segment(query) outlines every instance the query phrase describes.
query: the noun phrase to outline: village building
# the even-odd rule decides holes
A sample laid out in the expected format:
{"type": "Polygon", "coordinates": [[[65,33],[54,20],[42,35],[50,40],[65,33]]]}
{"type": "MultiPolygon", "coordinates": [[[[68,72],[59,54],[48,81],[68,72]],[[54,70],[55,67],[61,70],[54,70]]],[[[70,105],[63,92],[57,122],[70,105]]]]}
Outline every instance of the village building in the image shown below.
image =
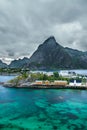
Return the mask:
{"type": "Polygon", "coordinates": [[[71,86],[82,86],[82,84],[81,80],[71,80],[69,84],[71,86]]]}

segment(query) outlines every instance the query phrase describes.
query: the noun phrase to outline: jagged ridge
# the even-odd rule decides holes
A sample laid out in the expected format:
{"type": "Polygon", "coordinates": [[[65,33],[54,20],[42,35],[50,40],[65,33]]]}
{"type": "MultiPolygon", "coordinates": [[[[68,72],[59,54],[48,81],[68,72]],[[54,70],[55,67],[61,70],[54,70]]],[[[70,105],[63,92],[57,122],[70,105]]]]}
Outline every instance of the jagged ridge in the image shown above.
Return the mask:
{"type": "Polygon", "coordinates": [[[41,70],[60,69],[87,69],[87,52],[84,52],[76,50],[69,48],[65,48],[58,43],[56,41],[54,37],[52,36],[50,37],[46,40],[45,41],[43,44],[39,45],[39,47],[37,49],[30,58],[30,59],[14,61],[10,64],[10,67],[12,67],[12,66],[16,68],[17,67],[25,67],[23,66],[30,68],[30,69],[41,70]]]}

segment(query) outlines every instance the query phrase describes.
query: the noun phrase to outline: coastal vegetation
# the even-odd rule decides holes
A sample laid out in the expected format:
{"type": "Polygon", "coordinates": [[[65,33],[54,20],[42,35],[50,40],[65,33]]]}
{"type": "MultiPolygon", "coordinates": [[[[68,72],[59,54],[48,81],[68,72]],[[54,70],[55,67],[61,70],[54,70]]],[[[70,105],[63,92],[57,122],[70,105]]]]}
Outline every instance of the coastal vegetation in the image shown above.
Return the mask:
{"type": "Polygon", "coordinates": [[[60,76],[58,72],[54,72],[52,75],[48,75],[43,73],[30,73],[29,78],[30,76],[31,81],[40,80],[44,80],[42,81],[48,80],[48,81],[61,80],[67,80],[68,82],[69,79],[62,76],[60,76]]]}
{"type": "Polygon", "coordinates": [[[7,75],[13,74],[11,75],[15,74],[18,75],[16,74],[21,74],[30,70],[27,68],[0,68],[0,75],[6,74],[4,75],[8,74],[7,75]]]}

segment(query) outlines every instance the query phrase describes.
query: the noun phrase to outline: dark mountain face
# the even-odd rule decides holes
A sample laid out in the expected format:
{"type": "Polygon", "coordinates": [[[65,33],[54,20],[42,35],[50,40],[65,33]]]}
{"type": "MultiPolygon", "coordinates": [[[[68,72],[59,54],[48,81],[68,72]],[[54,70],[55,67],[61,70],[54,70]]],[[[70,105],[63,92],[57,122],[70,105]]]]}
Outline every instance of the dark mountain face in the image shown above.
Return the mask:
{"type": "Polygon", "coordinates": [[[87,69],[87,52],[84,52],[76,50],[69,48],[65,48],[65,49],[70,56],[72,57],[73,61],[73,63],[77,69],[82,68],[83,69],[87,69]]]}
{"type": "Polygon", "coordinates": [[[9,68],[23,68],[29,61],[29,59],[25,57],[25,58],[17,60],[12,61],[10,65],[9,64],[9,68]]]}
{"type": "Polygon", "coordinates": [[[28,65],[32,70],[32,68],[39,69],[53,69],[58,68],[56,69],[61,68],[69,68],[71,67],[72,69],[72,57],[68,54],[64,48],[57,43],[54,37],[52,37],[48,38],[43,44],[41,44],[38,48],[30,58],[30,60],[28,65]]]}
{"type": "Polygon", "coordinates": [[[0,68],[7,68],[7,64],[3,63],[0,59],[0,68]]]}

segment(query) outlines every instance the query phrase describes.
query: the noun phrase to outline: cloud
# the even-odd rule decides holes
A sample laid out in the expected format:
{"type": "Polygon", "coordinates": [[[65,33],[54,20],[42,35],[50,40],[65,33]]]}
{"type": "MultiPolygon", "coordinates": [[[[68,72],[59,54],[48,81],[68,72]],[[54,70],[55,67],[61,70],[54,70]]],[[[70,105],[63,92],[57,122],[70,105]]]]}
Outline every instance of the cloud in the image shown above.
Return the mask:
{"type": "Polygon", "coordinates": [[[19,57],[27,56],[32,54],[38,46],[40,44],[47,38],[51,35],[54,35],[59,43],[64,46],[66,46],[78,49],[85,51],[87,50],[87,35],[86,37],[87,31],[87,26],[86,22],[87,20],[87,0],[82,1],[82,0],[55,0],[36,0],[38,1],[32,0],[0,0],[0,57],[5,57],[15,59],[19,57]]]}
{"type": "Polygon", "coordinates": [[[83,34],[83,29],[82,25],[78,22],[73,22],[71,23],[64,23],[56,25],[54,25],[53,30],[52,28],[53,33],[55,36],[57,40],[58,42],[59,40],[59,44],[61,42],[63,46],[67,46],[66,45],[70,47],[71,49],[72,47],[73,45],[73,48],[77,49],[76,48],[80,49],[82,48],[78,48],[80,47],[76,44],[78,40],[80,43],[81,39],[81,35],[83,34]]]}

